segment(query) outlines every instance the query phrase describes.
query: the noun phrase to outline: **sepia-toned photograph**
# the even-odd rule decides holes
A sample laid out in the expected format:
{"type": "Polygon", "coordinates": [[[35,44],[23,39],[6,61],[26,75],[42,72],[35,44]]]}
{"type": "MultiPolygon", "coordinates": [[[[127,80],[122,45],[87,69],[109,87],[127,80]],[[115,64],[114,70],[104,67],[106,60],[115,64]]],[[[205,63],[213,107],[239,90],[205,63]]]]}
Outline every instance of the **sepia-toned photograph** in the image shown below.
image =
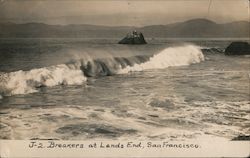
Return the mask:
{"type": "Polygon", "coordinates": [[[143,141],[204,141],[208,140],[221,141],[250,141],[250,43],[249,0],[0,0],[0,136],[0,140],[21,140],[106,141],[124,141],[128,140],[143,141]]]}

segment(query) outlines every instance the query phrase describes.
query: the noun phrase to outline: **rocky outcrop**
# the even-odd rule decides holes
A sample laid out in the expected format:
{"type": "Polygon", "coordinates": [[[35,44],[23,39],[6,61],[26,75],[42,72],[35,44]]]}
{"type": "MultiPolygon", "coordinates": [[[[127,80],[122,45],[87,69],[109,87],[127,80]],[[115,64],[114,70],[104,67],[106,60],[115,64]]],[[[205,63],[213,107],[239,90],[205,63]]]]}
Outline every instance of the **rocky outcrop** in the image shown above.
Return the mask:
{"type": "Polygon", "coordinates": [[[242,135],[238,136],[232,139],[232,141],[250,141],[250,135],[242,135]]]}
{"type": "Polygon", "coordinates": [[[225,55],[250,55],[250,44],[246,42],[232,42],[225,50],[225,55]]]}
{"type": "Polygon", "coordinates": [[[137,33],[136,31],[133,31],[132,34],[129,34],[124,38],[120,41],[117,43],[122,44],[129,44],[133,45],[136,44],[134,45],[141,44],[147,44],[147,43],[144,38],[143,34],[141,32],[137,33]]]}

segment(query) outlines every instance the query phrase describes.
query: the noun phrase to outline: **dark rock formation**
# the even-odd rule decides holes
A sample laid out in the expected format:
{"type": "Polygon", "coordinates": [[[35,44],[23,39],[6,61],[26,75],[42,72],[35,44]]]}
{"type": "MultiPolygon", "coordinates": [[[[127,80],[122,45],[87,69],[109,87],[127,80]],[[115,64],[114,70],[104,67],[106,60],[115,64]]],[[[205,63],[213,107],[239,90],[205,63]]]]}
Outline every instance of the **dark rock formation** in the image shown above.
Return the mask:
{"type": "Polygon", "coordinates": [[[246,42],[232,42],[226,49],[225,51],[225,55],[250,55],[250,44],[246,42]]]}
{"type": "Polygon", "coordinates": [[[232,141],[249,141],[250,139],[250,135],[241,135],[239,136],[238,136],[232,139],[232,141]]]}
{"type": "Polygon", "coordinates": [[[138,34],[136,31],[133,31],[132,34],[129,34],[124,38],[120,41],[119,40],[119,44],[147,44],[147,43],[144,38],[143,34],[139,32],[138,34]]]}

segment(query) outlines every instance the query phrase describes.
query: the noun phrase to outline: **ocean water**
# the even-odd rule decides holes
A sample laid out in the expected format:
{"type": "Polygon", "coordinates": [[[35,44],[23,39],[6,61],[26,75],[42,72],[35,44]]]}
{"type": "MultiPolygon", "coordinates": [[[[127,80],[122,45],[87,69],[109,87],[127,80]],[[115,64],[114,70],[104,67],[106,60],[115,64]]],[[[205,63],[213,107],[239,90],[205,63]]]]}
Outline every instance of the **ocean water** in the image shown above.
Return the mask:
{"type": "Polygon", "coordinates": [[[223,52],[226,46],[230,44],[231,40],[155,39],[149,39],[147,45],[122,45],[116,44],[118,39],[0,39],[0,129],[0,139],[17,139],[21,140],[36,139],[83,140],[179,140],[216,139],[230,140],[241,135],[250,135],[250,120],[249,116],[250,110],[250,56],[225,56],[223,52]]]}

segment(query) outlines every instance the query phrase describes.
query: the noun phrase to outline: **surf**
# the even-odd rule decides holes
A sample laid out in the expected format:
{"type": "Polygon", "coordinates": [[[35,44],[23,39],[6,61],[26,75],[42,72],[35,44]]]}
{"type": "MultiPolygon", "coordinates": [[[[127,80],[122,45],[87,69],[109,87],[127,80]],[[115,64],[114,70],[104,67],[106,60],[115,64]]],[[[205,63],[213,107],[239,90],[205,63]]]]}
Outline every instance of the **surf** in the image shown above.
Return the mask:
{"type": "Polygon", "coordinates": [[[7,73],[0,73],[0,96],[8,96],[20,94],[26,94],[30,93],[39,92],[39,88],[44,87],[49,87],[61,85],[82,85],[87,81],[89,77],[111,76],[118,74],[124,74],[132,72],[148,70],[149,69],[163,69],[172,66],[183,66],[198,63],[204,61],[204,56],[200,47],[193,45],[184,45],[182,46],[168,47],[164,49],[158,53],[152,56],[142,55],[127,57],[119,57],[97,58],[93,59],[89,58],[85,59],[85,58],[74,61],[67,63],[58,65],[34,69],[27,71],[20,70],[18,71],[7,73]]]}
{"type": "Polygon", "coordinates": [[[29,71],[21,71],[23,70],[2,74],[1,73],[0,80],[0,94],[4,95],[5,96],[9,96],[19,94],[26,94],[31,93],[38,92],[40,87],[50,87],[60,85],[79,85],[86,81],[86,77],[85,77],[80,69],[75,66],[77,65],[70,65],[62,64],[60,65],[48,67],[43,68],[33,69],[29,71]]]}
{"type": "Polygon", "coordinates": [[[192,45],[188,45],[186,46],[172,47],[164,49],[164,50],[150,58],[149,61],[141,64],[136,64],[133,66],[128,66],[120,71],[118,72],[121,73],[126,73],[136,71],[141,71],[151,69],[161,69],[166,68],[172,66],[183,66],[201,62],[202,61],[204,61],[204,56],[200,48],[200,47],[192,45]]]}

